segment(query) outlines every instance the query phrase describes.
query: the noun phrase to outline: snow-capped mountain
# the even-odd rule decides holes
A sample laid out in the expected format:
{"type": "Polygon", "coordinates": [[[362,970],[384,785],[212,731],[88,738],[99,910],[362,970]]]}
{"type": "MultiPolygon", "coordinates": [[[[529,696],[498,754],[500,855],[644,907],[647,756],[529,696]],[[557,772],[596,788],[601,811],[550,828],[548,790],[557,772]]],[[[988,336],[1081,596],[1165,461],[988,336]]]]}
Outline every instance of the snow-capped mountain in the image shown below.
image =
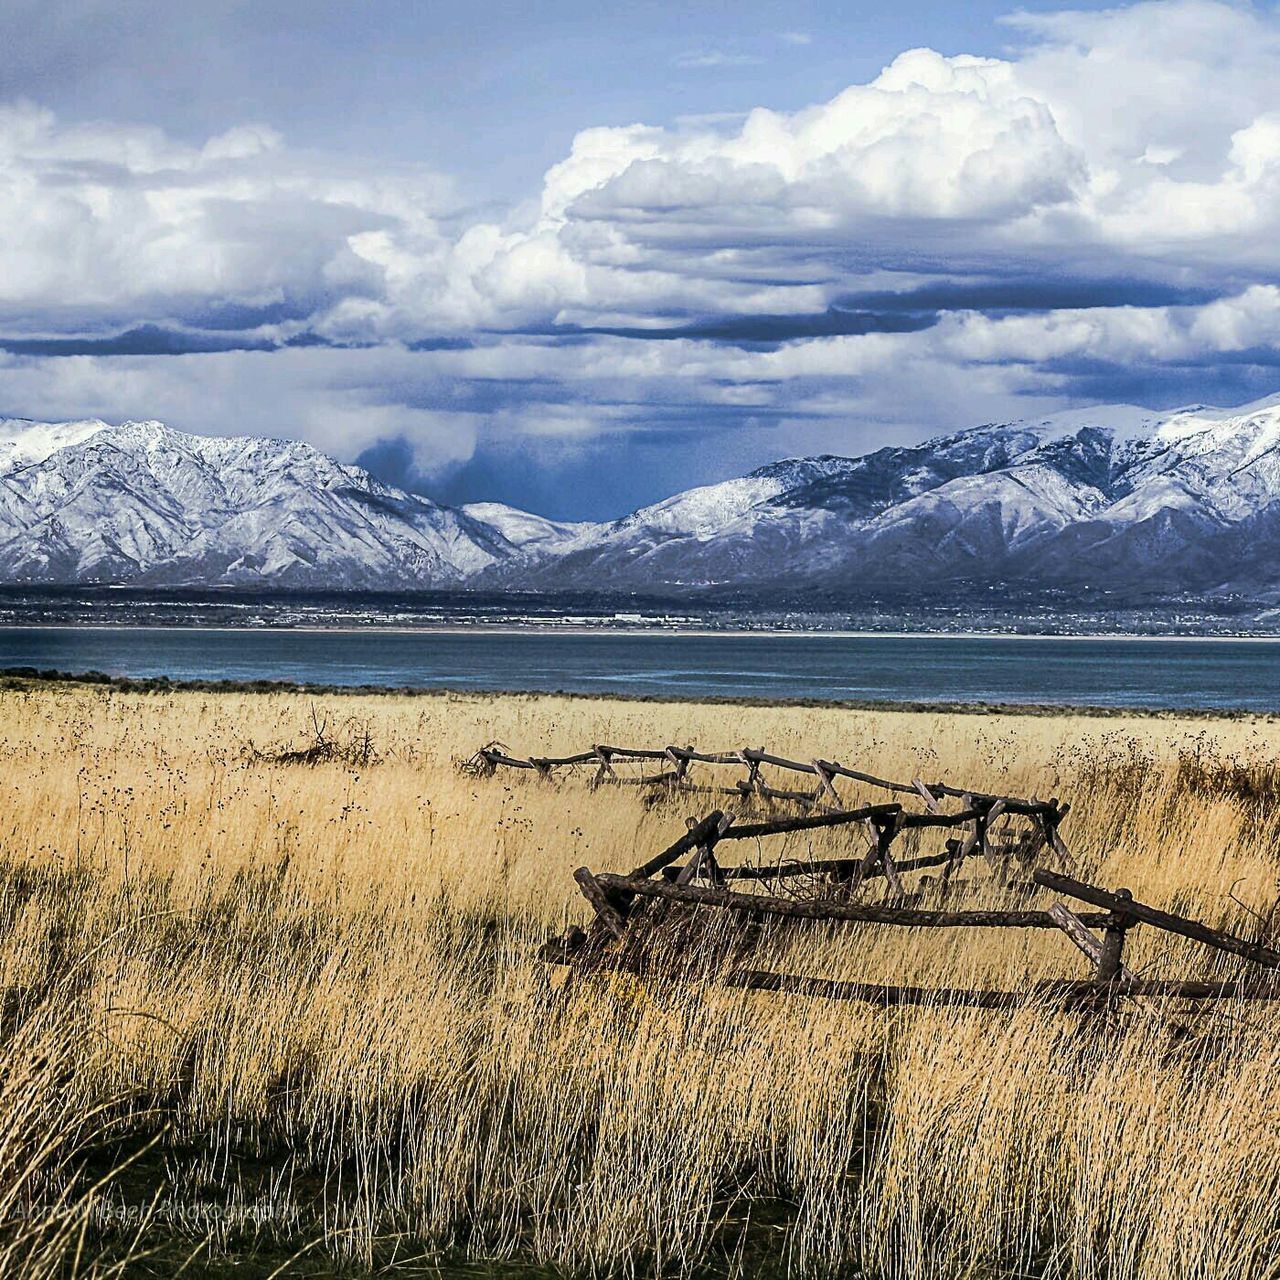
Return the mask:
{"type": "Polygon", "coordinates": [[[0,421],[0,579],[25,582],[121,582],[280,586],[284,588],[368,588],[459,583],[520,550],[496,525],[380,483],[361,468],[342,465],[309,445],[294,441],[191,436],[153,422],[44,424],[0,421]]]}
{"type": "Polygon", "coordinates": [[[851,458],[827,456],[786,460],[724,483],[701,486],[605,524],[557,522],[493,502],[452,509],[397,489],[296,441],[195,438],[154,423],[0,423],[0,579],[12,581],[106,581],[326,588],[473,586],[489,588],[666,590],[712,586],[934,589],[966,583],[1088,586],[1117,591],[1280,591],[1280,400],[1278,396],[1230,411],[1198,406],[1168,413],[1114,405],[986,426],[851,458]]]}
{"type": "Polygon", "coordinates": [[[1198,406],[1164,414],[1132,406],[1109,406],[974,428],[905,448],[887,448],[856,458],[822,457],[783,461],[722,484],[693,489],[565,543],[551,560],[494,566],[485,576],[561,587],[606,582],[629,588],[811,584],[851,592],[862,586],[915,590],[964,581],[1104,587],[1117,590],[1259,590],[1280,586],[1280,396],[1230,411],[1198,406]]]}

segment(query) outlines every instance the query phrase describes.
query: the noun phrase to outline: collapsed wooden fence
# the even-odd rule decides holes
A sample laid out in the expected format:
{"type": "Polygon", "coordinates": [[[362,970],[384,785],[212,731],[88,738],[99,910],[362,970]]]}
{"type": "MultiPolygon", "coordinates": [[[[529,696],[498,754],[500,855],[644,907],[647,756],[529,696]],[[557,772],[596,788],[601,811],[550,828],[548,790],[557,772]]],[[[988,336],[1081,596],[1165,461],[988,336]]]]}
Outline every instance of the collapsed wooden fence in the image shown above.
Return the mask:
{"type": "Polygon", "coordinates": [[[800,762],[755,747],[705,753],[692,747],[639,748],[598,744],[585,751],[561,757],[516,757],[496,741],[481,748],[461,765],[464,770],[482,778],[492,776],[500,769],[528,770],[545,780],[589,770],[589,786],[628,785],[649,789],[657,794],[679,792],[734,796],[746,802],[754,798],[792,802],[804,808],[843,813],[848,807],[836,784],[842,779],[922,803],[927,811],[937,813],[947,800],[960,801],[970,808],[1002,802],[1010,815],[1031,808],[1045,815],[1053,831],[1047,835],[1050,842],[1069,806],[992,794],[943,782],[928,783],[918,777],[905,782],[891,780],[820,757],[800,762]],[[742,768],[746,774],[728,784],[697,781],[691,774],[694,765],[710,768],[742,768]],[[812,776],[814,787],[803,790],[774,786],[766,775],[765,769],[812,776]],[[638,776],[624,776],[618,769],[630,765],[642,768],[638,776]],[[643,773],[644,768],[656,763],[663,767],[656,773],[643,773]]]}
{"type": "Polygon", "coordinates": [[[1063,874],[1069,855],[1056,830],[1066,806],[964,793],[971,806],[955,813],[911,812],[894,802],[840,812],[745,824],[718,809],[692,825],[684,836],[624,876],[578,868],[574,879],[596,915],[586,931],[574,926],[542,948],[542,959],[580,971],[618,970],[670,979],[707,978],[735,987],[868,1002],[882,1006],[947,1005],[994,1009],[1042,1003],[1069,1010],[1114,1009],[1121,1000],[1280,999],[1280,951],[1135,900],[1126,889],[1110,891],[1063,874]],[[1022,992],[880,985],[756,969],[742,963],[754,952],[768,923],[881,924],[914,928],[1034,928],[1060,931],[1088,959],[1093,972],[1081,980],[1048,979],[1022,992]],[[1138,926],[1150,926],[1241,958],[1264,973],[1243,980],[1213,982],[1139,978],[1124,965],[1125,939],[1138,926]],[[924,895],[905,878],[929,868],[939,870],[943,897],[951,874],[969,858],[984,858],[1001,888],[1026,898],[1052,893],[1102,910],[1087,913],[1060,900],[1041,908],[959,910],[919,905],[924,895]],[[732,842],[839,825],[855,825],[866,834],[868,848],[863,856],[730,865],[720,857],[732,842]],[[900,860],[893,845],[906,832],[943,832],[963,830],[963,838],[947,838],[941,852],[900,860]],[[992,841],[990,820],[997,809],[1022,816],[1033,835],[1011,844],[992,841]],[[862,898],[872,881],[883,881],[887,896],[877,903],[862,898]],[[759,890],[782,881],[793,890],[789,896],[759,890]],[[1035,865],[1042,852],[1060,862],[1059,869],[1035,865]],[[1029,878],[1012,879],[1020,866],[1029,878]]]}

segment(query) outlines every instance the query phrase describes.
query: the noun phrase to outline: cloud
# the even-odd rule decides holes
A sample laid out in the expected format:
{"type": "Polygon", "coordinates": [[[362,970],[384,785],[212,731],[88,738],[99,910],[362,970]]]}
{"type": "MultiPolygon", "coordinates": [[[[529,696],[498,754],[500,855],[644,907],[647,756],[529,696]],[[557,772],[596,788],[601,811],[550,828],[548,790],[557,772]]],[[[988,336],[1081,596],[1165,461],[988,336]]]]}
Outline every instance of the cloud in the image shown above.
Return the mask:
{"type": "Polygon", "coordinates": [[[681,69],[710,69],[760,65],[764,61],[760,56],[743,53],[734,53],[721,50],[705,50],[707,51],[681,53],[672,59],[672,65],[681,69]]]}
{"type": "Polygon", "coordinates": [[[464,346],[412,351],[395,343],[360,348],[298,347],[272,352],[235,351],[167,356],[0,357],[0,413],[55,417],[154,415],[191,431],[299,437],[447,500],[502,499],[566,518],[607,518],[695,483],[724,478],[781,456],[810,452],[858,452],[984,421],[1004,421],[1051,410],[1080,399],[1136,399],[1163,406],[1206,398],[1232,404],[1274,390],[1280,366],[1280,290],[1259,285],[1238,295],[1195,306],[1082,308],[991,317],[979,312],[948,313],[927,329],[807,338],[755,349],[691,336],[651,342],[595,334],[566,339],[489,335],[464,346]]]}
{"type": "MultiPolygon", "coordinates": [[[[889,272],[906,286],[1025,277],[1131,281],[1228,292],[1280,273],[1280,121],[1271,90],[1280,73],[1280,26],[1270,14],[1197,0],[1175,0],[1105,12],[1019,16],[1011,21],[1023,47],[1005,59],[909,49],[871,80],[805,109],[580,130],[567,156],[547,171],[536,206],[497,222],[455,217],[447,182],[426,170],[380,168],[294,151],[267,126],[239,125],[198,145],[181,145],[154,128],[62,124],[29,103],[3,108],[0,117],[0,312],[52,336],[71,325],[175,321],[208,304],[287,308],[295,326],[337,343],[407,340],[487,329],[676,327],[728,316],[820,316],[889,272]]],[[[685,65],[722,65],[749,55],[712,49],[680,56],[685,65]]]]}
{"type": "Polygon", "coordinates": [[[22,102],[0,107],[0,318],[35,328],[90,327],[109,321],[178,317],[210,307],[277,308],[304,317],[343,299],[368,295],[382,287],[376,273],[351,247],[361,237],[393,225],[401,240],[429,253],[443,245],[436,216],[448,200],[449,185],[431,172],[412,169],[372,172],[338,158],[295,154],[269,127],[239,125],[196,146],[179,144],[155,128],[107,124],[63,125],[50,113],[22,102]]]}
{"type": "MultiPolygon", "coordinates": [[[[1082,155],[1059,135],[1047,105],[1021,90],[1009,64],[989,59],[951,58],[920,49],[903,55],[870,85],[852,87],[826,104],[790,115],[757,108],[735,130],[693,126],[673,131],[647,126],[587,129],[577,135],[569,156],[546,174],[537,221],[526,229],[472,228],[447,265],[445,297],[465,301],[490,323],[527,324],[536,318],[584,323],[605,313],[651,317],[718,310],[783,312],[822,309],[855,281],[888,264],[894,269],[993,237],[1001,228],[1045,208],[1071,205],[1088,178],[1082,155]]],[[[374,247],[384,263],[395,248],[386,240],[374,247]]]]}
{"type": "MultiPolygon", "coordinates": [[[[496,217],[465,212],[447,179],[419,166],[393,166],[297,149],[270,127],[246,122],[192,143],[137,124],[64,122],[29,102],[0,106],[0,409],[34,416],[162,416],[191,429],[300,435],[349,458],[362,453],[462,498],[527,493],[610,508],[806,449],[845,451],[1102,396],[1140,395],[1153,402],[1256,395],[1280,367],[1280,23],[1271,11],[1192,0],[1171,0],[1114,10],[1015,16],[1002,58],[907,49],[873,78],[799,111],[756,110],[582,129],[527,202],[496,217]]],[[[692,51],[681,65],[714,69],[745,55],[716,49],[692,51]]],[[[802,32],[775,38],[800,49],[802,32]]]]}
{"type": "MultiPolygon", "coordinates": [[[[820,311],[878,271],[913,272],[935,279],[1016,274],[1142,280],[1164,285],[1237,288],[1280,267],[1275,248],[1280,231],[1280,137],[1271,89],[1280,74],[1280,26],[1271,14],[1194,0],[1176,0],[1103,13],[1023,16],[1014,25],[1025,46],[1010,58],[947,56],[925,48],[905,51],[868,84],[851,86],[829,101],[790,114],[759,107],[740,121],[585,129],[545,178],[538,215],[528,226],[472,228],[465,250],[446,261],[443,296],[487,324],[592,323],[604,314],[650,320],[715,311],[820,311]]],[[[394,323],[411,323],[412,302],[406,295],[394,323]]]]}

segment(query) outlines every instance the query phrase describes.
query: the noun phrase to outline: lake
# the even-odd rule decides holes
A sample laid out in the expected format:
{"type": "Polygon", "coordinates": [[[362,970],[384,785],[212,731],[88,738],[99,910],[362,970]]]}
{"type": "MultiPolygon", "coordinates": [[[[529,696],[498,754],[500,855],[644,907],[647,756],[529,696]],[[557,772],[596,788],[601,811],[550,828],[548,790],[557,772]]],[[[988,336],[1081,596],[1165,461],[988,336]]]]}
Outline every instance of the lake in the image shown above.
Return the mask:
{"type": "Polygon", "coordinates": [[[418,631],[218,630],[191,628],[0,628],[0,666],[194,680],[228,679],[475,690],[555,691],[695,698],[699,696],[906,702],[983,702],[1280,711],[1280,645],[1266,640],[1082,639],[934,635],[730,634],[510,631],[418,631]]]}

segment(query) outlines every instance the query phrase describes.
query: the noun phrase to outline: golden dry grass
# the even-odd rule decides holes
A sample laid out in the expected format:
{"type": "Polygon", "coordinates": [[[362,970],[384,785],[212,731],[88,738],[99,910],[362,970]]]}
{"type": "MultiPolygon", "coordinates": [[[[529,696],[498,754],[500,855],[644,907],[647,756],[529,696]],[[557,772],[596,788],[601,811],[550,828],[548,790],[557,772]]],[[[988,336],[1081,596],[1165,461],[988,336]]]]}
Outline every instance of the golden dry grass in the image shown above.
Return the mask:
{"type": "MultiPolygon", "coordinates": [[[[28,1019],[0,1049],[4,1080],[58,1044],[58,1104],[85,1118],[108,1110],[120,1154],[159,1134],[143,1178],[122,1177],[78,1210],[101,1229],[158,1191],[151,1237],[181,1235],[212,1253],[315,1239],[326,1255],[362,1265],[429,1257],[526,1259],[568,1272],[693,1271],[889,1276],[1260,1277],[1280,1275],[1280,1019],[1267,1003],[1095,1023],[1039,1011],[902,1010],[603,977],[562,989],[533,954],[546,935],[588,915],[570,879],[575,866],[625,870],[679,834],[691,802],[644,811],[635,792],[505,774],[485,781],[459,775],[455,761],[491,739],[551,755],[599,741],[767,747],[786,755],[824,754],[892,776],[949,777],[984,789],[1071,799],[1065,834],[1089,878],[1250,933],[1276,900],[1280,739],[1275,722],[1043,718],[628,703],[528,696],[377,698],[182,693],[146,695],[57,687],[0,693],[0,975],[28,1019]],[[339,738],[369,734],[378,758],[365,767],[274,765],[263,753],[308,742],[313,704],[339,738]]],[[[787,968],[875,981],[1019,988],[1040,977],[1084,975],[1083,961],[1057,933],[866,928],[781,943],[787,968]]],[[[1239,964],[1149,929],[1136,931],[1130,964],[1151,976],[1230,976],[1239,964]]],[[[838,848],[831,832],[788,837],[786,855],[838,848]]],[[[70,1196],[55,1159],[40,1176],[70,1196]]]]}

